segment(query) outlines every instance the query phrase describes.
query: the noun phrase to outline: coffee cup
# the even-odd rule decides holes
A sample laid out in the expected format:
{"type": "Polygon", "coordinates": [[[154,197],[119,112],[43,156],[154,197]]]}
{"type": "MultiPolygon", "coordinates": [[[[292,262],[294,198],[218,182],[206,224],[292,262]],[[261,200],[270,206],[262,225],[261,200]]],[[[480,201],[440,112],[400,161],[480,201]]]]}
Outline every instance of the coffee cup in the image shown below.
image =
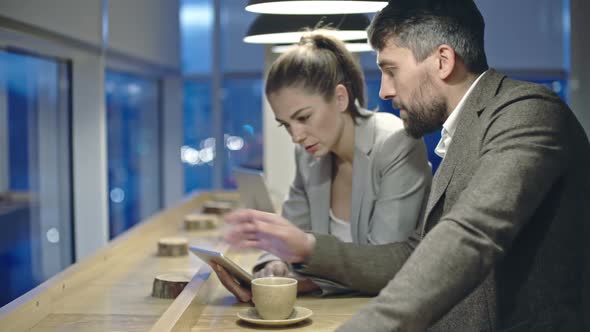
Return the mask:
{"type": "Polygon", "coordinates": [[[280,277],[264,277],[252,280],[252,300],[260,317],[266,320],[279,320],[288,318],[292,313],[297,294],[297,280],[292,278],[280,277]]]}

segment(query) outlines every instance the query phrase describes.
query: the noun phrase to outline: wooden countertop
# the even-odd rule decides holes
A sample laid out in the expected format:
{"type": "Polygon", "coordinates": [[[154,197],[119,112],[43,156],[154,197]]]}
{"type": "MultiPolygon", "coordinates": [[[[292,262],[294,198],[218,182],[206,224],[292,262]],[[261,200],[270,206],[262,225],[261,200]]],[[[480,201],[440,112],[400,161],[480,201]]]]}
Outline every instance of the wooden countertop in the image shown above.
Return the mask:
{"type": "Polygon", "coordinates": [[[0,331],[200,331],[287,330],[310,331],[332,331],[371,299],[356,297],[351,298],[337,297],[327,298],[299,297],[296,304],[313,310],[313,315],[310,319],[296,325],[282,328],[262,327],[239,321],[235,314],[250,304],[239,303],[220,283],[209,267],[192,254],[181,257],[156,257],[157,241],[162,237],[181,236],[188,238],[189,243],[224,252],[245,269],[250,269],[260,253],[255,251],[239,252],[228,251],[227,245],[221,241],[218,230],[204,231],[185,231],[183,225],[184,215],[197,211],[204,202],[211,199],[237,199],[234,193],[204,193],[187,200],[174,208],[163,211],[124,234],[92,256],[82,260],[0,309],[0,331]],[[152,298],[151,293],[153,280],[156,275],[169,272],[185,274],[192,280],[175,300],[152,298]]]}

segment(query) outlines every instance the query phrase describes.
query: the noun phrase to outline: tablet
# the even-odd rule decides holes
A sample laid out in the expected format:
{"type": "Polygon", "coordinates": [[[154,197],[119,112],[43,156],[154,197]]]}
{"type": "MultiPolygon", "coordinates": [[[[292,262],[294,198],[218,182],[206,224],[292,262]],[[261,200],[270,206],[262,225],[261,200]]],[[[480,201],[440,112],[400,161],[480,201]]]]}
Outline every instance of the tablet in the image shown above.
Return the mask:
{"type": "Polygon", "coordinates": [[[237,167],[233,169],[233,175],[238,186],[238,191],[240,195],[240,199],[244,207],[247,208],[268,212],[275,213],[274,205],[264,179],[263,173],[260,171],[252,169],[242,168],[237,167]]]}
{"type": "Polygon", "coordinates": [[[234,277],[242,286],[249,288],[251,287],[251,281],[254,279],[252,275],[243,269],[238,265],[232,261],[222,253],[191,246],[190,251],[211,266],[211,262],[214,262],[224,267],[228,273],[234,277]]]}

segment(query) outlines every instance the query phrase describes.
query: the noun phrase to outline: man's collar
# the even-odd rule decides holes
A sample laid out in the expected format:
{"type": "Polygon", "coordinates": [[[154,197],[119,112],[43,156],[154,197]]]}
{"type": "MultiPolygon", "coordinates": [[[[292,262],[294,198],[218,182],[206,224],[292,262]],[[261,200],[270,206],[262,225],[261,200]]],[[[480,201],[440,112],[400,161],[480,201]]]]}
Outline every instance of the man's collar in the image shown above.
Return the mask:
{"type": "Polygon", "coordinates": [[[455,131],[459,114],[463,108],[466,100],[480,80],[488,71],[485,71],[477,77],[477,79],[472,83],[455,108],[443,124],[443,135],[445,132],[452,137],[455,131]]]}

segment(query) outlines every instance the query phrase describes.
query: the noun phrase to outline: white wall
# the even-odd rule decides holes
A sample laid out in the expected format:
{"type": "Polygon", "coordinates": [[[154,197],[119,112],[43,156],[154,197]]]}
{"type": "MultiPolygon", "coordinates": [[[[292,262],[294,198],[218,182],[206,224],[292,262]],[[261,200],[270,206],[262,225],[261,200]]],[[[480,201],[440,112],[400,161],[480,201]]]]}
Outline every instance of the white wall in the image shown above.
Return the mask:
{"type": "Polygon", "coordinates": [[[184,172],[180,157],[180,148],[183,143],[183,110],[182,106],[183,102],[183,95],[182,82],[180,78],[169,78],[164,80],[162,89],[164,97],[163,104],[164,113],[162,114],[163,126],[162,144],[163,148],[162,155],[163,160],[162,167],[163,178],[162,189],[164,192],[163,202],[165,207],[169,207],[174,205],[180,201],[184,195],[184,172]]]}
{"type": "MultiPolygon", "coordinates": [[[[564,51],[564,46],[566,42],[564,32],[568,24],[563,8],[563,2],[567,0],[474,0],[482,13],[486,24],[485,33],[485,48],[490,66],[503,71],[511,72],[516,71],[553,72],[566,70],[567,55],[564,51]]],[[[361,58],[363,67],[370,70],[378,70],[374,55],[364,54],[361,58]]],[[[584,0],[572,0],[575,1],[584,2],[584,0]]]]}
{"type": "Polygon", "coordinates": [[[179,0],[110,0],[108,4],[108,14],[109,20],[108,47],[113,50],[156,64],[176,70],[180,70],[180,42],[179,9],[179,0]]]}
{"type": "Polygon", "coordinates": [[[564,49],[564,31],[566,24],[563,8],[563,0],[475,0],[486,22],[485,46],[490,66],[504,70],[565,70],[566,56],[564,49]]]}
{"type": "MultiPolygon", "coordinates": [[[[263,93],[263,138],[264,172],[266,181],[270,192],[274,199],[280,203],[284,200],[295,175],[294,144],[284,128],[277,126],[274,114],[266,98],[263,93]]],[[[266,47],[266,68],[279,56],[270,52],[270,47],[266,47]]]]}
{"type": "Polygon", "coordinates": [[[587,59],[590,59],[590,46],[588,33],[590,32],[590,22],[587,14],[590,13],[590,2],[587,0],[571,0],[571,22],[572,26],[571,35],[571,72],[569,85],[570,89],[570,105],[576,115],[584,127],[587,135],[590,136],[590,64],[587,59]]]}
{"type": "Polygon", "coordinates": [[[95,45],[100,45],[102,40],[102,6],[103,0],[2,0],[0,2],[0,15],[44,30],[49,31],[78,40],[95,45]]]}

